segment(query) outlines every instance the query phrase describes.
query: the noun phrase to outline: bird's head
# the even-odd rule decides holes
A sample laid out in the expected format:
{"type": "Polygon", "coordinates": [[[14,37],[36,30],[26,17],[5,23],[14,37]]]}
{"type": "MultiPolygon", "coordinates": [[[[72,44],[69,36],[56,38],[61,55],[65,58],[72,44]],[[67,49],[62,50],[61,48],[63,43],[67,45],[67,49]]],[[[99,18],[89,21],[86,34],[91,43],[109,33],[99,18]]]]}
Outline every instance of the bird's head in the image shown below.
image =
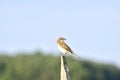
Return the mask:
{"type": "Polygon", "coordinates": [[[59,40],[67,40],[63,37],[59,37],[59,40]]]}

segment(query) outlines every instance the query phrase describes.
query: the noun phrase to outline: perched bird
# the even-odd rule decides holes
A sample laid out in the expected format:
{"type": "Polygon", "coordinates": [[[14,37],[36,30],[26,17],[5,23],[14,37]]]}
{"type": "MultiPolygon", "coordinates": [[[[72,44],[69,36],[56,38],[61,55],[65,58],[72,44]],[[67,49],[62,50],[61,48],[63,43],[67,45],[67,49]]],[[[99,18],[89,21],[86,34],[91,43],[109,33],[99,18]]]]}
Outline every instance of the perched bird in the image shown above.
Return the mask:
{"type": "Polygon", "coordinates": [[[59,37],[57,41],[57,44],[58,48],[63,54],[64,55],[68,53],[70,53],[74,55],[80,59],[80,57],[74,53],[70,47],[63,41],[67,39],[63,38],[64,37],[59,37]]]}

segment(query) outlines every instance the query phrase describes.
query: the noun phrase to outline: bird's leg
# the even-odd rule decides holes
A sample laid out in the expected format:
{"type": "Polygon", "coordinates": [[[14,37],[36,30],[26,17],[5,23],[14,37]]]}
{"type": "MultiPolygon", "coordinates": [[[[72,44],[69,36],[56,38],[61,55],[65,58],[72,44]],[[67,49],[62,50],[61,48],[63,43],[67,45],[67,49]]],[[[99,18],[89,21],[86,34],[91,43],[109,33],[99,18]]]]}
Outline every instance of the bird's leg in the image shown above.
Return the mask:
{"type": "Polygon", "coordinates": [[[64,53],[64,54],[61,55],[64,56],[68,53],[64,53]]]}
{"type": "Polygon", "coordinates": [[[66,55],[62,53],[61,55],[63,56],[66,55]]]}

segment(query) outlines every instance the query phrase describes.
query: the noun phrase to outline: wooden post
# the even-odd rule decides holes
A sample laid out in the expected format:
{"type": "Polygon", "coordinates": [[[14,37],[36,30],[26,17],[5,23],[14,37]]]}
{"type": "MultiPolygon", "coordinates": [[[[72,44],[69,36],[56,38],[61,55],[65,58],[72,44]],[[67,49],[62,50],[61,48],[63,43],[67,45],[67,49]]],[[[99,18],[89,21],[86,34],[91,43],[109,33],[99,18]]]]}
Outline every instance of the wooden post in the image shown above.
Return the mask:
{"type": "Polygon", "coordinates": [[[69,71],[65,57],[66,56],[61,55],[61,80],[71,80],[69,71]]]}

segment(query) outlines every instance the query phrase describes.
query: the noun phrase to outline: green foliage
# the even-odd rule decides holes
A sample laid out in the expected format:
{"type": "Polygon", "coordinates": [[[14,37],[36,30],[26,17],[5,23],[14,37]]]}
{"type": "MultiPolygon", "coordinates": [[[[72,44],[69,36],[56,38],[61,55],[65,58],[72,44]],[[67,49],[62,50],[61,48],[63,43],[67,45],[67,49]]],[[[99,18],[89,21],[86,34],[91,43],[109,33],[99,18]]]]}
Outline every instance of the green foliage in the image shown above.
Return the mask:
{"type": "MultiPolygon", "coordinates": [[[[36,52],[33,54],[28,54],[19,53],[19,55],[13,56],[12,57],[10,56],[0,55],[0,80],[60,80],[60,56],[54,56],[50,54],[48,55],[44,55],[40,52],[36,52]]],[[[70,70],[70,72],[72,80],[120,80],[120,69],[112,65],[105,65],[98,63],[96,63],[88,61],[78,61],[71,58],[67,57],[67,63],[70,70]]]]}

